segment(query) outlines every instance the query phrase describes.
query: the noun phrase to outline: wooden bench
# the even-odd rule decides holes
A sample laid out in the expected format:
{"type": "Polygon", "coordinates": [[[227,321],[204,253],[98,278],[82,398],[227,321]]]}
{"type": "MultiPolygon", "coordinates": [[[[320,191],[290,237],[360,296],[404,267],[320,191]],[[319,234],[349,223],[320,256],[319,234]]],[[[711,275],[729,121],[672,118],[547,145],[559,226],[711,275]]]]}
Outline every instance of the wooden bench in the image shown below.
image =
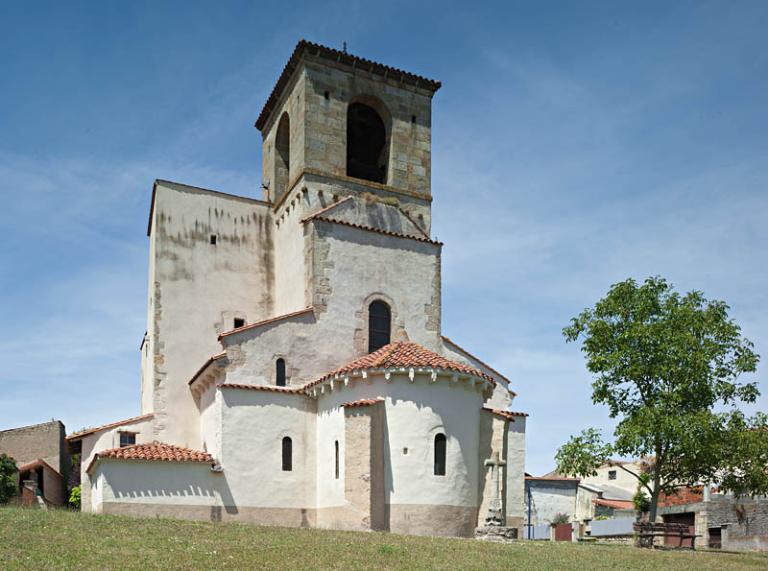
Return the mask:
{"type": "Polygon", "coordinates": [[[659,523],[637,522],[632,525],[637,538],[638,547],[657,547],[654,540],[658,537],[663,537],[665,542],[664,547],[676,549],[689,549],[694,550],[696,538],[701,536],[690,532],[689,525],[678,523],[659,523]],[[669,545],[668,540],[673,538],[678,539],[678,546],[669,545]],[[683,541],[689,539],[692,541],[690,547],[683,545],[683,541]]]}

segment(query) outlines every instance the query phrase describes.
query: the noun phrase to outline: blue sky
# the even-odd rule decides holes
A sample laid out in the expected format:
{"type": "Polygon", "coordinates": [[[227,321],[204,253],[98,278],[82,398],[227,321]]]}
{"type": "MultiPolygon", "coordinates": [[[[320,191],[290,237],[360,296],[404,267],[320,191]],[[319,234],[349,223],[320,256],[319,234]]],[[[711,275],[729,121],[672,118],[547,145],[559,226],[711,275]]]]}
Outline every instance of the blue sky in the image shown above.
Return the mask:
{"type": "MultiPolygon", "coordinates": [[[[506,2],[500,3],[330,2],[3,2],[0,6],[0,189],[2,193],[0,257],[0,429],[60,417],[70,431],[137,414],[139,407],[139,345],[145,326],[147,243],[145,232],[152,180],[161,178],[260,197],[260,136],[252,125],[297,40],[302,37],[338,48],[346,40],[350,52],[443,81],[433,103],[433,233],[443,242],[443,332],[509,375],[519,395],[514,408],[529,411],[527,470],[538,474],[551,469],[555,448],[584,426],[611,426],[604,411],[591,405],[588,375],[577,345],[565,345],[560,328],[620,279],[662,274],[683,291],[697,289],[731,304],[732,314],[768,360],[768,46],[768,5],[764,2],[506,2]]],[[[754,377],[768,393],[765,363],[754,377]]]]}

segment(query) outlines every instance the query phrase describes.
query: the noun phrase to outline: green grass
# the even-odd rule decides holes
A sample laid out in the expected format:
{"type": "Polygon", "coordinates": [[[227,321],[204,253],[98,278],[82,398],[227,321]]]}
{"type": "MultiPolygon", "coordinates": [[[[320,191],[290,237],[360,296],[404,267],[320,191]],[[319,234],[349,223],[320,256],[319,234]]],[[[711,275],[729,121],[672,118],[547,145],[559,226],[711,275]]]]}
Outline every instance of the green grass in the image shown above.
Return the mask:
{"type": "Polygon", "coordinates": [[[27,569],[289,569],[293,571],[308,571],[314,569],[444,569],[454,571],[474,569],[521,569],[530,570],[571,569],[580,571],[628,569],[636,570],[675,569],[718,570],[768,569],[768,556],[760,554],[739,554],[696,552],[658,552],[619,546],[582,545],[520,542],[506,545],[459,539],[412,537],[380,533],[360,533],[262,527],[242,524],[217,524],[161,519],[135,519],[54,511],[48,512],[0,507],[0,570],[27,569]]]}

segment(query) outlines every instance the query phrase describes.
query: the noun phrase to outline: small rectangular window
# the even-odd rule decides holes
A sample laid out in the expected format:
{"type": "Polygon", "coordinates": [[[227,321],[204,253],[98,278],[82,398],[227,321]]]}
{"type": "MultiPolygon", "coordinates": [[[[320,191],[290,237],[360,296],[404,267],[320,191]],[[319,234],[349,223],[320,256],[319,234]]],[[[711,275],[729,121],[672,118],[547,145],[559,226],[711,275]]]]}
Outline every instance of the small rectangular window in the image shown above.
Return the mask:
{"type": "Polygon", "coordinates": [[[136,434],[131,432],[119,432],[120,440],[120,448],[128,446],[135,445],[136,441],[136,434]]]}
{"type": "Polygon", "coordinates": [[[617,476],[617,472],[616,470],[612,470],[608,472],[608,479],[611,480],[616,480],[617,476]]]}
{"type": "Polygon", "coordinates": [[[212,245],[216,245],[217,243],[217,235],[213,234],[211,235],[210,236],[210,244],[212,245]]]}
{"type": "Polygon", "coordinates": [[[244,326],[245,324],[245,319],[243,318],[234,318],[233,322],[234,326],[234,328],[239,328],[244,326]]]}

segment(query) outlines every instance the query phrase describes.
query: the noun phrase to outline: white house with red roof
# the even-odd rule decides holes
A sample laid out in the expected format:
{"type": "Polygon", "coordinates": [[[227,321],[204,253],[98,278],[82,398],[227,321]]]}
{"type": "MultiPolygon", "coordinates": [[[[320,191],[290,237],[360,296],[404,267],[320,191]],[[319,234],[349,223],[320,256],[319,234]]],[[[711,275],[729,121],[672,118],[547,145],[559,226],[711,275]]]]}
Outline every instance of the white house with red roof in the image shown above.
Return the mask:
{"type": "Polygon", "coordinates": [[[147,331],[141,345],[141,416],[70,435],[70,444],[80,446],[83,511],[360,530],[384,530],[414,534],[469,535],[488,518],[520,529],[524,522],[524,442],[526,414],[511,411],[514,395],[507,378],[442,334],[441,323],[441,243],[431,237],[431,100],[441,83],[302,40],[297,46],[256,122],[263,140],[262,200],[160,180],[154,182],[149,222],[149,289],[147,331]]]}

